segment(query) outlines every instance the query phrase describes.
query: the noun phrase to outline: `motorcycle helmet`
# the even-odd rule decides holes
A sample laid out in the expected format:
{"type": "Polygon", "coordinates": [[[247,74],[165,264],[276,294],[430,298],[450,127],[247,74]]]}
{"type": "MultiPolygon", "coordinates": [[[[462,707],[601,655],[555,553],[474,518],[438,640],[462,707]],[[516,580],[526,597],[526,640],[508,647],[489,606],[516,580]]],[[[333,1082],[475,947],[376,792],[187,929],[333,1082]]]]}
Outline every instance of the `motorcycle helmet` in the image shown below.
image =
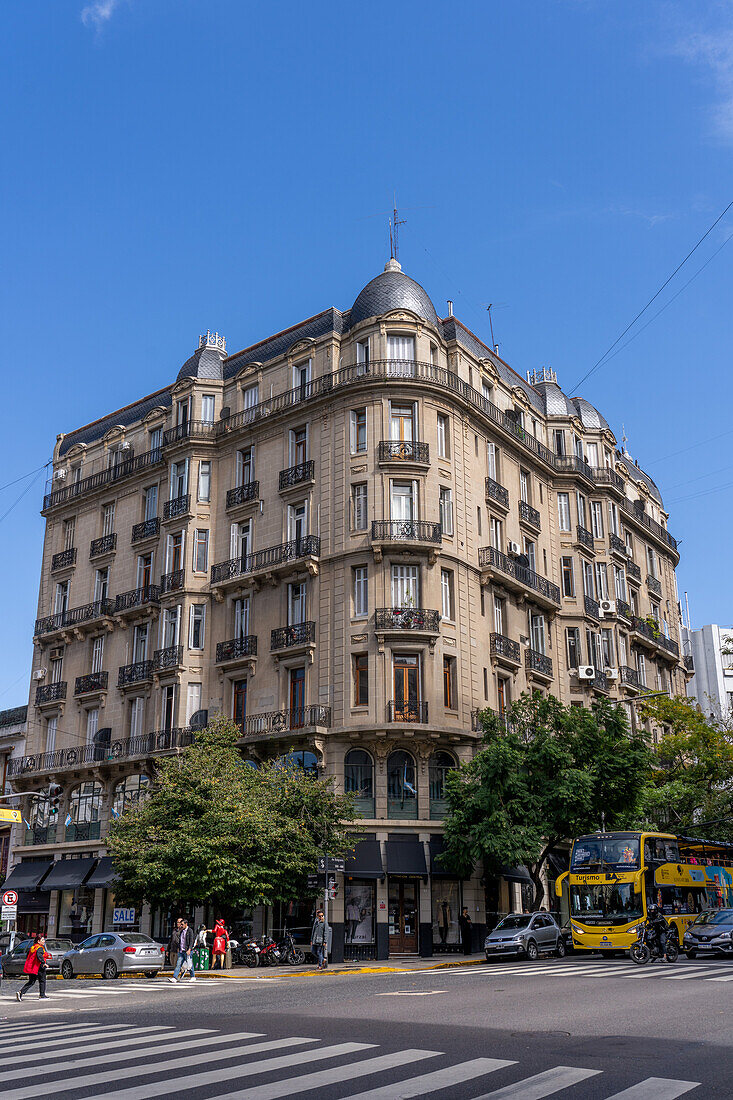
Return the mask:
{"type": "Polygon", "coordinates": [[[658,916],[660,911],[658,906],[655,904],[653,904],[648,907],[648,917],[651,918],[658,916]]]}

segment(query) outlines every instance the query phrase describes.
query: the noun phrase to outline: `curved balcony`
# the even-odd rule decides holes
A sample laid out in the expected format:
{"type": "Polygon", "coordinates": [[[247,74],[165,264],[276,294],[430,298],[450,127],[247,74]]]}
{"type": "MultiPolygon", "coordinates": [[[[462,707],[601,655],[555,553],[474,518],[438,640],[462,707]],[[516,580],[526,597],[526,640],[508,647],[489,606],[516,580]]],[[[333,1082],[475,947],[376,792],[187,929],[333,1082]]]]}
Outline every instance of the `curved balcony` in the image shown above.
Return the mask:
{"type": "Polygon", "coordinates": [[[244,740],[250,740],[292,733],[296,731],[306,732],[316,727],[329,728],[331,724],[331,707],[316,705],[307,705],[299,708],[269,712],[246,716],[244,726],[244,740]]]}
{"type": "Polygon", "coordinates": [[[315,642],[316,634],[316,624],[313,620],[271,630],[271,651],[302,647],[315,642]]]}
{"type": "Polygon", "coordinates": [[[158,536],[160,529],[160,521],[159,517],[153,517],[136,524],[132,527],[131,540],[132,544],[151,538],[158,536]]]}
{"type": "Polygon", "coordinates": [[[190,420],[185,423],[174,426],[163,433],[163,446],[168,447],[174,444],[183,442],[189,439],[213,441],[217,435],[217,426],[214,422],[190,420]]]}
{"type": "Polygon", "coordinates": [[[254,480],[228,490],[226,496],[226,509],[232,509],[250,503],[256,502],[259,497],[259,481],[254,480]]]}
{"type": "Polygon", "coordinates": [[[94,540],[90,544],[90,559],[110,553],[116,550],[117,540],[117,533],[110,533],[94,540]]]}
{"type": "Polygon", "coordinates": [[[191,495],[189,493],[170,500],[164,503],[163,520],[169,520],[179,518],[186,515],[190,512],[191,495]]]}
{"type": "Polygon", "coordinates": [[[430,465],[429,447],[428,443],[412,440],[405,440],[401,441],[380,441],[378,447],[378,460],[379,464],[399,463],[414,464],[425,466],[430,465]]]}
{"type": "Polygon", "coordinates": [[[485,584],[490,579],[499,579],[508,588],[526,594],[531,593],[533,601],[541,606],[555,610],[560,606],[560,590],[558,586],[536,573],[527,566],[519,563],[518,559],[511,558],[492,547],[479,548],[479,565],[482,571],[481,583],[485,584]]]}
{"type": "Polygon", "coordinates": [[[394,701],[390,701],[387,705],[387,719],[389,723],[412,724],[424,724],[428,722],[428,702],[398,703],[394,701]]]}
{"type": "Polygon", "coordinates": [[[440,523],[417,520],[390,520],[378,521],[374,520],[371,526],[372,551],[377,562],[381,561],[385,546],[399,544],[416,552],[428,553],[431,565],[435,560],[442,542],[442,527],[440,523]]]}
{"type": "Polygon", "coordinates": [[[119,614],[124,613],[152,603],[155,604],[159,602],[160,596],[160,586],[156,585],[146,585],[124,593],[118,594],[115,600],[115,614],[119,614]]]}
{"type": "Polygon", "coordinates": [[[51,571],[55,571],[61,569],[70,567],[76,564],[77,555],[77,551],[75,547],[70,548],[53,555],[51,563],[51,571]]]}
{"type": "Polygon", "coordinates": [[[438,611],[411,607],[399,607],[395,608],[376,608],[375,613],[375,630],[382,633],[410,631],[437,634],[439,630],[441,616],[438,611]]]}
{"type": "Polygon", "coordinates": [[[279,490],[283,491],[315,480],[315,462],[311,459],[280,471],[279,478],[279,490]]]}
{"type": "Polygon", "coordinates": [[[509,505],[509,494],[507,489],[490,477],[485,477],[485,497],[487,501],[497,504],[504,509],[508,511],[509,505]]]}
{"type": "Polygon", "coordinates": [[[518,504],[518,510],[519,520],[535,529],[538,532],[541,528],[541,521],[540,512],[525,501],[519,499],[518,504]]]}

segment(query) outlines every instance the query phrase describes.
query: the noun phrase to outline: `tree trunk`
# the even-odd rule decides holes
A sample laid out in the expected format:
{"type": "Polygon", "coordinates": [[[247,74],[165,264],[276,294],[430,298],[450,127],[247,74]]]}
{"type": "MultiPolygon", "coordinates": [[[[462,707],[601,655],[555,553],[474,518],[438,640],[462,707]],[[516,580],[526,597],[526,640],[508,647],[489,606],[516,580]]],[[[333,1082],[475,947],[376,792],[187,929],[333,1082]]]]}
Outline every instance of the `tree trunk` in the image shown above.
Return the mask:
{"type": "Polygon", "coordinates": [[[534,912],[538,911],[544,900],[545,893],[541,873],[544,862],[544,857],[538,863],[528,864],[528,870],[533,886],[533,896],[531,904],[531,911],[534,912]]]}

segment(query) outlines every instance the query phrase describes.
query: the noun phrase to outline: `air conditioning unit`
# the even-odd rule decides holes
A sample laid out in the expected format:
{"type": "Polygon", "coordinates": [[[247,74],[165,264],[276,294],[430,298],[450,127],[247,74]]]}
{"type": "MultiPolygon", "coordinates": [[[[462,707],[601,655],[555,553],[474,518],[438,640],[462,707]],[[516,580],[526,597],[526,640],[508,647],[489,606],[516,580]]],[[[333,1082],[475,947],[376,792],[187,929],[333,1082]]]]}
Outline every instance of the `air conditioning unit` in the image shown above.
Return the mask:
{"type": "Polygon", "coordinates": [[[61,647],[57,647],[50,650],[49,659],[53,660],[63,659],[64,648],[62,645],[61,647]]]}
{"type": "Polygon", "coordinates": [[[123,451],[127,451],[131,449],[131,444],[128,442],[123,442],[120,446],[119,450],[123,451]]]}
{"type": "Polygon", "coordinates": [[[530,641],[529,637],[520,635],[520,644],[526,647],[530,647],[530,641]]]}
{"type": "Polygon", "coordinates": [[[604,615],[616,613],[616,602],[611,600],[601,600],[599,603],[600,610],[604,615]]]}
{"type": "Polygon", "coordinates": [[[509,541],[508,546],[508,553],[517,556],[521,554],[521,548],[519,544],[513,541],[509,541]]]}
{"type": "Polygon", "coordinates": [[[36,681],[40,681],[46,678],[47,672],[47,668],[38,668],[33,674],[33,679],[36,681]]]}
{"type": "Polygon", "coordinates": [[[606,667],[604,670],[606,677],[609,681],[615,681],[619,679],[619,672],[618,668],[606,667]]]}
{"type": "Polygon", "coordinates": [[[61,468],[54,472],[53,476],[54,480],[63,481],[66,479],[68,472],[66,468],[61,468]]]}
{"type": "Polygon", "coordinates": [[[580,680],[594,680],[596,673],[593,666],[579,666],[577,675],[580,680]]]}

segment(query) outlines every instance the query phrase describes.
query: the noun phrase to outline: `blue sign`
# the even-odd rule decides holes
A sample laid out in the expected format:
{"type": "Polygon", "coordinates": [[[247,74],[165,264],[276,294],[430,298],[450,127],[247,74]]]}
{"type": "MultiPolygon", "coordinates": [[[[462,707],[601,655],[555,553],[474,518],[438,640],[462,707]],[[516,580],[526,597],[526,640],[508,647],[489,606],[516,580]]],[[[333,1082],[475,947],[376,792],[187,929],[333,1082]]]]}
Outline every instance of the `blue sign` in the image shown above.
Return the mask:
{"type": "Polygon", "coordinates": [[[134,924],[135,920],[135,908],[113,908],[113,925],[127,925],[134,924]]]}

